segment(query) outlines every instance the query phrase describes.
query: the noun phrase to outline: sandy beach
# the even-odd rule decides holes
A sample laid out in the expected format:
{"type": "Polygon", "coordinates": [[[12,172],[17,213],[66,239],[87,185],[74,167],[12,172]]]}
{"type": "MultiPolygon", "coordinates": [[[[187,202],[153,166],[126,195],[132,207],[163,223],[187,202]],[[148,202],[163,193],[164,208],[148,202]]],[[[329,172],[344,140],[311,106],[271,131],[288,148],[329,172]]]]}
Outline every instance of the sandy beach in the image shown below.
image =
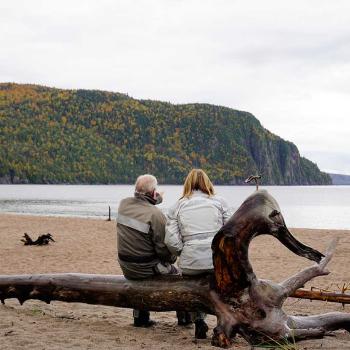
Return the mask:
{"type": "MultiPolygon", "coordinates": [[[[152,318],[159,322],[153,329],[141,329],[132,327],[132,313],[130,309],[58,302],[53,302],[49,305],[36,301],[28,301],[22,306],[14,298],[0,306],[0,349],[16,350],[21,349],[152,349],[214,349],[210,344],[210,339],[198,341],[194,340],[194,326],[186,328],[177,326],[175,313],[152,313],[152,318]]],[[[0,219],[0,275],[69,272],[112,274],[122,274],[116,259],[116,241],[115,222],[87,219],[7,215],[1,214],[0,219]],[[25,232],[35,237],[39,234],[50,232],[56,241],[48,246],[38,247],[24,246],[20,240],[25,232]]],[[[340,237],[335,255],[329,266],[330,275],[313,280],[307,287],[317,287],[326,289],[337,290],[345,284],[350,284],[350,231],[340,230],[326,230],[292,229],[293,233],[303,242],[317,249],[324,251],[332,237],[340,237]]],[[[255,271],[259,278],[269,279],[278,282],[313,263],[291,253],[275,239],[269,236],[255,238],[251,246],[250,257],[255,271]]],[[[285,309],[291,314],[314,314],[335,311],[350,312],[350,304],[344,308],[340,304],[291,299],[285,303],[285,309]]],[[[350,334],[341,330],[325,338],[298,342],[298,349],[350,349],[350,334]]],[[[234,345],[234,349],[251,349],[244,339],[237,337],[234,345]]],[[[215,317],[209,316],[208,321],[211,331],[215,325],[215,317]]]]}

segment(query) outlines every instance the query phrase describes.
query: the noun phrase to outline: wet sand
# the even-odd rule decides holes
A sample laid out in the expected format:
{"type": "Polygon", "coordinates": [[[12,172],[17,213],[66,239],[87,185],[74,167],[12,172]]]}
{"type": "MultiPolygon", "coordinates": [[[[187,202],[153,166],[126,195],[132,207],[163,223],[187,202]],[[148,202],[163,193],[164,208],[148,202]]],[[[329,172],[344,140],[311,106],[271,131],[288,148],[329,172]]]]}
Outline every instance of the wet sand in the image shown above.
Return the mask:
{"type": "MultiPolygon", "coordinates": [[[[13,298],[0,307],[0,349],[16,350],[21,349],[162,349],[215,349],[210,344],[210,339],[194,341],[194,326],[186,328],[177,326],[175,312],[159,313],[152,313],[152,318],[159,322],[151,329],[133,328],[132,323],[132,311],[128,309],[72,303],[53,302],[49,305],[38,301],[28,301],[22,306],[13,298]]],[[[1,214],[0,219],[0,274],[21,274],[71,272],[113,274],[122,274],[116,259],[116,240],[115,223],[101,220],[11,215],[1,214]],[[25,231],[32,236],[50,232],[56,241],[48,246],[38,247],[25,246],[19,241],[25,231]]],[[[350,231],[340,230],[325,230],[293,229],[292,232],[303,242],[323,252],[334,235],[340,238],[334,257],[329,265],[330,275],[317,278],[307,285],[326,289],[337,290],[345,284],[350,284],[350,231]]],[[[255,271],[259,278],[269,279],[278,282],[313,263],[291,253],[275,239],[269,236],[255,238],[251,246],[250,257],[255,271]]],[[[334,311],[350,312],[350,304],[343,309],[340,304],[301,300],[289,298],[284,306],[288,313],[308,315],[334,311]]],[[[325,338],[302,341],[297,344],[297,349],[350,349],[350,334],[340,330],[325,338]]],[[[233,349],[251,349],[243,338],[237,337],[233,349]]],[[[215,317],[209,316],[208,321],[211,331],[215,325],[215,317]]]]}

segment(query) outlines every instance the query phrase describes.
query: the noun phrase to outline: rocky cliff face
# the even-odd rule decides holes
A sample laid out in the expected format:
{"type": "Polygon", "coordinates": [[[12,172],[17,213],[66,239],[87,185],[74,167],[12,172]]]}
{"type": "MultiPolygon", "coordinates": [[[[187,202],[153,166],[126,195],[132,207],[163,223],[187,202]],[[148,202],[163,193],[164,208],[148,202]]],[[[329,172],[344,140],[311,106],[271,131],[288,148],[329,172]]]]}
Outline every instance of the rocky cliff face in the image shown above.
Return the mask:
{"type": "Polygon", "coordinates": [[[205,104],[175,105],[158,101],[138,100],[122,94],[89,90],[62,90],[32,85],[0,84],[0,176],[6,183],[10,178],[17,182],[46,183],[133,183],[138,175],[147,172],[155,174],[162,183],[182,183],[191,167],[200,167],[205,169],[216,184],[243,184],[244,179],[252,174],[263,173],[263,184],[286,185],[331,184],[330,176],[320,171],[315,164],[300,156],[297,147],[266,130],[252,114],[224,107],[205,104]]]}
{"type": "Polygon", "coordinates": [[[326,185],[330,184],[329,176],[318,169],[317,165],[313,163],[305,158],[301,157],[297,148],[293,143],[284,140],[266,131],[262,136],[255,134],[250,137],[249,151],[254,162],[255,172],[261,172],[266,182],[271,185],[317,185],[321,184],[326,185]]]}

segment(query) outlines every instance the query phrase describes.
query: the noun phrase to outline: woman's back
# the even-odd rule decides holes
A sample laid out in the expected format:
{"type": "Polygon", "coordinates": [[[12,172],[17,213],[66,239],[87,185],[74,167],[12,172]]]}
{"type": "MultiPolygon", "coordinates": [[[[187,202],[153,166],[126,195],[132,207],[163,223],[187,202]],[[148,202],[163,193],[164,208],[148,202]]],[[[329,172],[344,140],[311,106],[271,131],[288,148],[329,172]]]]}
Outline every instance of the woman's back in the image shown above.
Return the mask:
{"type": "Polygon", "coordinates": [[[188,238],[199,235],[211,233],[216,233],[224,223],[224,207],[225,205],[221,198],[214,196],[210,196],[200,191],[194,191],[193,195],[189,198],[185,198],[179,201],[177,208],[181,233],[184,238],[188,238]]]}
{"type": "Polygon", "coordinates": [[[179,267],[183,269],[204,270],[209,270],[213,268],[212,262],[211,243],[213,238],[218,231],[229,218],[231,214],[226,202],[220,197],[214,195],[210,196],[202,191],[194,191],[189,198],[185,197],[178,201],[174,207],[169,210],[166,231],[165,242],[168,247],[173,253],[180,254],[179,267]]]}
{"type": "MultiPolygon", "coordinates": [[[[221,198],[215,195],[213,186],[207,174],[201,169],[192,169],[185,180],[182,197],[168,213],[165,237],[164,241],[170,251],[176,255],[180,255],[178,264],[184,275],[189,275],[200,274],[204,272],[211,272],[213,268],[211,246],[212,240],[216,233],[229,218],[231,214],[225,201],[221,198]]],[[[199,339],[205,339],[208,327],[204,320],[206,315],[201,312],[196,312],[195,317],[195,337],[199,339]]]]}

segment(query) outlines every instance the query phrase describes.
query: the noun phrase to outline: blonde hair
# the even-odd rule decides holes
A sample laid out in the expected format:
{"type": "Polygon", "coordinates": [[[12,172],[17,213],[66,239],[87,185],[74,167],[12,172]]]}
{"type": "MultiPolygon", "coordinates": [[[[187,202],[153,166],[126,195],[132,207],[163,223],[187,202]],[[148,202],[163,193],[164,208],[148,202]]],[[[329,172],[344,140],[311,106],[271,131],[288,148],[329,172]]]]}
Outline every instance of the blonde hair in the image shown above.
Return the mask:
{"type": "Polygon", "coordinates": [[[183,194],[181,198],[185,198],[184,197],[188,198],[192,195],[194,190],[199,190],[209,195],[210,196],[215,194],[213,185],[208,176],[202,169],[192,169],[188,175],[185,181],[183,190],[183,194]]]}

